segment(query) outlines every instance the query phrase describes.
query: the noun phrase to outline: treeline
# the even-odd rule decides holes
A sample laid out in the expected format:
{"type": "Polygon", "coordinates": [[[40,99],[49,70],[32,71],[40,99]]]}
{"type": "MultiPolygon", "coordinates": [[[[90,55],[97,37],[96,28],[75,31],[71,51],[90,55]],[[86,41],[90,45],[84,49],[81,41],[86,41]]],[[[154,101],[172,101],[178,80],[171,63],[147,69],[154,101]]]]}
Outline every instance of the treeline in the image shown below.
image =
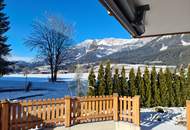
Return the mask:
{"type": "Polygon", "coordinates": [[[89,85],[87,95],[91,96],[106,95],[112,95],[113,93],[117,93],[122,96],[131,96],[140,95],[141,97],[141,105],[144,107],[152,107],[157,106],[172,107],[176,106],[178,107],[185,106],[185,101],[190,98],[190,67],[188,67],[188,71],[186,74],[184,68],[180,68],[179,73],[174,72],[173,74],[168,67],[163,72],[162,67],[157,73],[155,67],[152,68],[150,72],[149,73],[148,67],[145,68],[144,73],[142,73],[140,68],[138,68],[136,75],[133,68],[132,68],[129,73],[129,77],[127,80],[126,75],[126,71],[123,65],[122,69],[120,73],[119,72],[118,68],[115,68],[113,76],[112,74],[111,67],[109,62],[107,62],[105,69],[103,65],[104,64],[100,64],[97,78],[96,78],[93,67],[91,69],[89,74],[88,81],[89,85]]]}

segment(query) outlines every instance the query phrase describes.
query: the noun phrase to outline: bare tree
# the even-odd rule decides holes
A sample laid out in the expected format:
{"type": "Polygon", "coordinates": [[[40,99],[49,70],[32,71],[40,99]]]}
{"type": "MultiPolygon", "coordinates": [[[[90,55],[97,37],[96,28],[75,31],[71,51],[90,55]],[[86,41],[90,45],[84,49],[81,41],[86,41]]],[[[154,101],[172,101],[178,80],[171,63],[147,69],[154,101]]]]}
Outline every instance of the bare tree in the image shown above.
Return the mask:
{"type": "Polygon", "coordinates": [[[31,34],[30,35],[27,39],[25,43],[31,50],[36,49],[38,53],[39,58],[44,61],[50,66],[51,76],[51,81],[54,82],[57,80],[57,73],[62,63],[66,53],[65,53],[71,45],[72,33],[72,26],[68,24],[65,23],[60,17],[54,16],[48,16],[43,20],[35,21],[32,26],[33,29],[31,34]]]}
{"type": "Polygon", "coordinates": [[[84,96],[84,90],[83,92],[84,88],[84,85],[82,80],[83,72],[82,66],[79,64],[76,65],[75,73],[75,77],[77,92],[77,96],[84,96]]]}

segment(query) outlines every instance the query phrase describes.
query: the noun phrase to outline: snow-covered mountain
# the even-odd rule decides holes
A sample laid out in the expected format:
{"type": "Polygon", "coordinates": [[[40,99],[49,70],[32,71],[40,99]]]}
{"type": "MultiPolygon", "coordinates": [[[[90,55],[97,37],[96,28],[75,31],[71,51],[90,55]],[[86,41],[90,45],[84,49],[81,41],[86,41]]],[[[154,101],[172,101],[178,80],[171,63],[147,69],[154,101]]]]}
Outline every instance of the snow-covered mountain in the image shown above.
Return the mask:
{"type": "Polygon", "coordinates": [[[65,60],[63,62],[63,66],[71,66],[72,64],[81,63],[85,64],[92,63],[97,63],[97,62],[110,60],[111,62],[118,63],[123,63],[132,64],[130,63],[139,64],[149,64],[154,63],[158,64],[173,65],[186,64],[186,65],[190,63],[190,35],[185,34],[187,35],[180,35],[166,36],[149,38],[135,39],[120,39],[116,38],[94,39],[89,39],[77,44],[70,49],[66,54],[65,60]]]}
{"type": "Polygon", "coordinates": [[[180,35],[166,36],[149,38],[135,39],[121,39],[113,38],[97,39],[91,40],[93,39],[86,40],[78,44],[74,47],[71,50],[67,59],[67,63],[77,63],[75,62],[82,63],[89,63],[110,60],[113,62],[120,63],[155,63],[155,60],[156,61],[162,64],[174,65],[181,64],[186,64],[190,63],[190,35],[185,34],[187,35],[180,35]]]}
{"type": "Polygon", "coordinates": [[[110,38],[106,38],[104,39],[93,39],[95,40],[89,39],[84,41],[78,44],[74,47],[72,49],[69,57],[74,61],[86,62],[87,61],[91,62],[96,61],[106,56],[108,56],[112,54],[124,51],[129,51],[134,50],[138,48],[142,47],[154,39],[156,38],[135,39],[124,39],[110,38]]]}

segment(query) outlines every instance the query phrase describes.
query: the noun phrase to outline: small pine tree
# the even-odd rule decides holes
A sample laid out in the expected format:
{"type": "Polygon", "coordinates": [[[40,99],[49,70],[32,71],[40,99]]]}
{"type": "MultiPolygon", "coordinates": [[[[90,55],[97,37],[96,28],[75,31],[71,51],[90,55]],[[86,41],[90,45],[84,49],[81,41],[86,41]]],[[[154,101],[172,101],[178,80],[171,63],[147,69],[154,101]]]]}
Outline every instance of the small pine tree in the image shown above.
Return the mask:
{"type": "Polygon", "coordinates": [[[140,92],[141,87],[142,89],[142,84],[140,83],[142,83],[141,79],[142,81],[141,71],[139,66],[137,72],[135,79],[135,85],[137,89],[137,93],[139,96],[140,92]]]}
{"type": "Polygon", "coordinates": [[[137,89],[135,85],[135,75],[134,70],[132,67],[129,73],[129,86],[130,90],[129,95],[133,96],[137,95],[137,89]]]}
{"type": "Polygon", "coordinates": [[[115,93],[119,93],[120,82],[119,77],[119,71],[117,67],[115,70],[115,72],[113,82],[113,88],[114,88],[113,92],[115,93]]]}
{"type": "Polygon", "coordinates": [[[172,86],[172,74],[169,69],[170,68],[166,68],[165,75],[166,81],[166,85],[168,92],[167,90],[166,100],[167,98],[166,102],[167,100],[166,106],[171,107],[171,106],[175,106],[175,103],[174,90],[172,86]]]}
{"type": "Polygon", "coordinates": [[[104,68],[102,62],[99,67],[98,76],[98,81],[97,85],[98,93],[97,95],[105,95],[105,89],[106,85],[105,87],[104,73],[104,68]]]}
{"type": "MultiPolygon", "coordinates": [[[[144,108],[145,107],[146,97],[146,91],[144,83],[144,79],[142,78],[141,77],[141,81],[140,85],[141,83],[139,93],[140,93],[141,99],[141,104],[144,108]]],[[[143,77],[144,77],[144,76],[143,75],[143,77]]]]}
{"type": "Polygon", "coordinates": [[[190,98],[190,64],[188,67],[187,77],[186,84],[186,89],[187,95],[186,93],[187,98],[185,99],[189,100],[190,98]]]}
{"type": "Polygon", "coordinates": [[[160,95],[159,92],[157,85],[157,74],[155,66],[153,68],[152,66],[151,77],[151,90],[152,88],[151,93],[152,91],[151,95],[153,99],[152,101],[151,99],[152,103],[151,101],[152,106],[155,106],[159,103],[156,103],[159,101],[156,101],[160,98],[159,97],[157,98],[158,95],[160,95]]]}
{"type": "Polygon", "coordinates": [[[106,88],[105,93],[107,95],[112,95],[113,93],[113,87],[112,78],[112,74],[110,64],[110,63],[108,60],[105,70],[105,83],[106,87],[105,90],[106,88]]]}
{"type": "Polygon", "coordinates": [[[158,87],[160,88],[160,92],[161,104],[159,105],[164,106],[166,106],[165,98],[167,94],[168,89],[167,91],[165,76],[163,72],[162,68],[161,68],[158,74],[158,87]]]}
{"type": "Polygon", "coordinates": [[[128,90],[127,82],[126,77],[126,72],[124,66],[122,67],[121,76],[120,81],[121,79],[120,83],[121,83],[120,87],[119,94],[123,96],[126,95],[124,96],[128,96],[128,94],[126,90],[128,90]]]}
{"type": "Polygon", "coordinates": [[[97,93],[96,90],[97,92],[96,83],[96,77],[94,73],[94,69],[92,66],[88,77],[88,83],[89,81],[88,85],[89,83],[88,88],[88,90],[87,95],[90,96],[95,96],[95,93],[97,93]]]}
{"type": "Polygon", "coordinates": [[[173,75],[173,85],[172,85],[174,89],[175,96],[174,100],[175,98],[175,106],[179,107],[182,106],[181,92],[180,87],[180,78],[175,72],[173,75]]]}
{"type": "Polygon", "coordinates": [[[144,85],[146,89],[146,99],[145,106],[147,107],[151,107],[152,106],[151,102],[152,104],[152,93],[151,84],[149,72],[148,67],[145,68],[144,77],[143,76],[144,80],[144,85]]]}
{"type": "Polygon", "coordinates": [[[181,96],[182,102],[182,106],[185,106],[186,93],[185,84],[185,74],[183,66],[180,70],[180,86],[181,96]]]}
{"type": "Polygon", "coordinates": [[[170,72],[168,68],[167,67],[164,74],[165,80],[165,85],[162,92],[163,92],[162,96],[164,97],[164,102],[163,100],[164,104],[163,104],[165,107],[169,107],[170,105],[170,86],[171,82],[170,84],[171,81],[169,81],[170,79],[170,72]]]}

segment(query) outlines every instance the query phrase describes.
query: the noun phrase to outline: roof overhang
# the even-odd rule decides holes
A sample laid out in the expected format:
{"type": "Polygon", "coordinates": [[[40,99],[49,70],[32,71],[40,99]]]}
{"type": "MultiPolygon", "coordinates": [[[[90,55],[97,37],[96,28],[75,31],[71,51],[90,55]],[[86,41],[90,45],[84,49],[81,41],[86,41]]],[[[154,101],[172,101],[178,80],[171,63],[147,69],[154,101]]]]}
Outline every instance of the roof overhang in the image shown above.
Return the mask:
{"type": "Polygon", "coordinates": [[[102,4],[107,10],[111,16],[114,16],[129,33],[134,37],[146,37],[155,36],[168,35],[190,33],[190,14],[189,16],[190,8],[190,0],[99,0],[102,4]]]}
{"type": "Polygon", "coordinates": [[[128,30],[128,31],[133,37],[137,37],[142,35],[145,31],[144,20],[144,16],[147,10],[148,12],[149,8],[149,5],[140,5],[136,2],[138,1],[130,0],[99,0],[102,4],[107,10],[110,15],[115,17],[121,24],[124,28],[128,30]]]}

